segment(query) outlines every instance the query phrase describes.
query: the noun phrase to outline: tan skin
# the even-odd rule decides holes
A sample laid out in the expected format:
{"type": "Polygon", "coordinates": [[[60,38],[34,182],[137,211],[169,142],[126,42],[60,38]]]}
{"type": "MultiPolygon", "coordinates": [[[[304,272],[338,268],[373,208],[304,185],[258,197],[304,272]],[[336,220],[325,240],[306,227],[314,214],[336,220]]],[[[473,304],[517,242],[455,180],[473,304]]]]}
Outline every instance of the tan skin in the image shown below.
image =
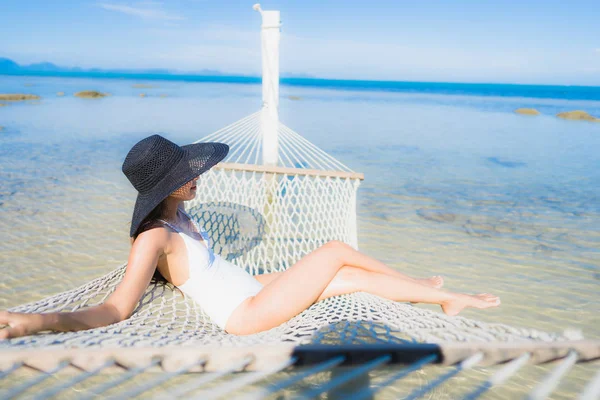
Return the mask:
{"type": "MultiPolygon", "coordinates": [[[[235,309],[226,324],[226,331],[231,334],[244,335],[264,331],[280,325],[318,301],[332,296],[362,291],[397,301],[439,304],[447,315],[456,315],[465,307],[486,308],[500,305],[499,298],[489,294],[467,295],[441,290],[444,281],[438,276],[426,279],[414,279],[399,272],[341,242],[331,241],[304,257],[286,271],[254,276],[264,287],[258,294],[245,300],[235,309]]],[[[104,303],[75,312],[45,313],[14,313],[0,310],[0,325],[6,325],[0,331],[0,339],[4,339],[33,334],[40,331],[76,331],[109,325],[129,318],[148,285],[156,269],[170,282],[177,286],[182,284],[189,278],[187,252],[182,238],[171,229],[162,225],[141,233],[133,243],[123,280],[104,303]]],[[[193,234],[193,226],[178,209],[183,207],[183,202],[196,197],[196,177],[178,189],[167,198],[162,218],[193,234]]]]}

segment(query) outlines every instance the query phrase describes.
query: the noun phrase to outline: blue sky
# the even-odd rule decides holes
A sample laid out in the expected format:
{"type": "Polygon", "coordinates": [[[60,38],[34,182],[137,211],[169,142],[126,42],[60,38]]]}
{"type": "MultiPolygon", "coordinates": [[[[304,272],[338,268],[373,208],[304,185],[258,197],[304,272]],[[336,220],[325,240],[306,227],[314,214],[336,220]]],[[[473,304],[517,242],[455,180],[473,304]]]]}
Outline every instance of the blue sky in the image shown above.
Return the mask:
{"type": "MultiPolygon", "coordinates": [[[[558,84],[600,85],[600,0],[545,1],[481,0],[374,0],[370,1],[308,0],[280,1],[266,0],[261,3],[264,10],[279,9],[282,15],[281,72],[286,75],[307,75],[326,78],[425,81],[539,83],[558,84]]],[[[21,64],[47,61],[66,66],[113,68],[164,68],[185,72],[213,69],[234,74],[259,75],[261,67],[260,48],[260,17],[252,8],[253,1],[229,0],[170,0],[158,1],[82,0],[1,0],[0,8],[0,57],[7,57],[21,64]]]]}

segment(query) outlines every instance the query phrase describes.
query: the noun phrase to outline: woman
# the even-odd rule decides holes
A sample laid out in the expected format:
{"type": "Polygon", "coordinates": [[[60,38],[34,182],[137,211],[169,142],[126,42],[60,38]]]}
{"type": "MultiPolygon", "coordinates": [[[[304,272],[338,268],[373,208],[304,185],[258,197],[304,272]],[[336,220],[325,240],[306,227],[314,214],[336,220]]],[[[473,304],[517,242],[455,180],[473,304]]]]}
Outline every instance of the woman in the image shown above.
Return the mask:
{"type": "Polygon", "coordinates": [[[252,276],[242,269],[224,260],[212,252],[206,233],[197,227],[183,209],[183,201],[195,199],[198,177],[223,159],[229,150],[227,145],[219,143],[200,143],[180,147],[159,135],[153,135],[138,142],[129,152],[123,164],[123,171],[138,192],[130,230],[132,246],[123,280],[104,303],[74,312],[67,312],[35,314],[0,312],[0,324],[5,326],[0,332],[1,339],[23,336],[45,330],[62,331],[74,331],[104,326],[122,321],[130,316],[152,278],[168,281],[195,300],[217,325],[229,333],[239,335],[252,334],[278,326],[317,302],[328,297],[359,291],[363,291],[397,301],[439,304],[447,315],[457,315],[464,307],[487,308],[500,305],[499,298],[488,294],[466,295],[441,290],[442,278],[414,279],[399,272],[341,242],[331,241],[304,257],[286,271],[252,276]]]}

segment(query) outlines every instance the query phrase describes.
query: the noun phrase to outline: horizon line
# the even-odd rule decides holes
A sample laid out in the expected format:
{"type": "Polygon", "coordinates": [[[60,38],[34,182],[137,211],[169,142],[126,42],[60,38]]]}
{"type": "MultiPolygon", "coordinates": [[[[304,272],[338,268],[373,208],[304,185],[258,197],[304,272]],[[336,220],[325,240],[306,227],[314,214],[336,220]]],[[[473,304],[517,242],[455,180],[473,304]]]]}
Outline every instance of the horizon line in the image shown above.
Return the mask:
{"type": "MultiPolygon", "coordinates": [[[[41,71],[32,70],[0,71],[0,76],[28,76],[51,77],[70,77],[74,78],[81,77],[91,77],[103,79],[120,78],[159,80],[164,77],[199,78],[205,78],[209,82],[258,84],[262,82],[262,76],[235,74],[219,71],[218,74],[207,74],[188,72],[179,72],[171,71],[151,72],[153,68],[136,70],[102,69],[98,68],[94,70],[62,71],[41,71]]],[[[371,85],[418,84],[428,84],[433,85],[437,84],[452,85],[492,85],[515,86],[556,87],[579,88],[600,89],[600,85],[562,84],[550,83],[526,83],[477,81],[473,82],[455,81],[398,80],[364,79],[345,79],[295,75],[280,76],[280,82],[284,84],[308,86],[310,82],[332,82],[341,84],[348,83],[366,83],[371,85]]],[[[369,89],[377,89],[377,87],[369,87],[369,89]]]]}

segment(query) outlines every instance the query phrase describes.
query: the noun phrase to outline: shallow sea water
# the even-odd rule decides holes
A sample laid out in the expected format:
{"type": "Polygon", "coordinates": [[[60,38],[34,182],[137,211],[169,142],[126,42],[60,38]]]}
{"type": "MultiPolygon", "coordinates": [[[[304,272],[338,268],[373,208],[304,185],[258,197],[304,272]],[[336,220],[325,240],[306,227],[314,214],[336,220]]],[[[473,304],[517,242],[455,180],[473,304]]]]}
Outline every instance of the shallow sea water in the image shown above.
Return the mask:
{"type": "MultiPolygon", "coordinates": [[[[559,120],[554,113],[579,108],[600,116],[600,102],[586,101],[351,91],[282,86],[280,120],[366,178],[359,191],[358,218],[360,249],[413,276],[444,275],[448,290],[495,293],[502,297],[502,307],[490,310],[465,310],[464,317],[549,331],[580,330],[586,338],[600,339],[600,124],[559,120]],[[544,114],[535,118],[513,114],[517,107],[536,107],[544,114]],[[300,96],[300,101],[289,100],[288,95],[300,96]]],[[[134,81],[0,76],[0,93],[28,92],[41,95],[43,100],[0,106],[0,203],[0,263],[4,278],[0,283],[0,309],[31,302],[87,282],[126,261],[129,248],[127,229],[136,193],[119,169],[130,146],[150,133],[161,133],[179,144],[190,143],[259,109],[262,89],[257,85],[168,82],[153,82],[156,88],[132,89],[134,81]],[[73,92],[88,89],[110,92],[110,97],[92,100],[73,98],[73,92]]],[[[515,378],[513,386],[491,394],[492,399],[530,389],[549,367],[535,367],[515,378]]],[[[590,366],[577,366],[555,396],[568,399],[594,371],[590,366]]],[[[408,393],[405,389],[436,375],[430,368],[407,383],[386,388],[380,397],[391,398],[408,393]]],[[[432,398],[460,398],[459,386],[445,385],[432,398]]],[[[455,379],[475,382],[484,378],[480,369],[455,379]]]]}

